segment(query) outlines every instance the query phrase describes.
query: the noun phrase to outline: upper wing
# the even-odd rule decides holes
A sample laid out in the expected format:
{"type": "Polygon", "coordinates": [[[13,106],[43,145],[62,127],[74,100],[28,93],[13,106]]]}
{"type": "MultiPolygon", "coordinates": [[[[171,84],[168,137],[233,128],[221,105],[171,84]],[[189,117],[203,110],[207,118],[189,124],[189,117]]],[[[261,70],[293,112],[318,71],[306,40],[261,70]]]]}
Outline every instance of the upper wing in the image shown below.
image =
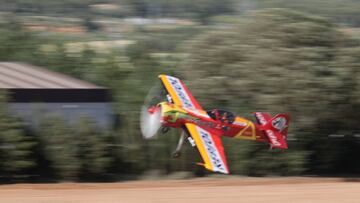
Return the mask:
{"type": "Polygon", "coordinates": [[[202,109],[202,108],[195,99],[191,93],[188,89],[181,81],[181,80],[175,77],[170,76],[166,75],[159,75],[159,77],[168,93],[170,96],[174,104],[188,108],[197,109],[202,109]]]}
{"type": "Polygon", "coordinates": [[[194,140],[197,147],[204,162],[204,167],[211,171],[227,174],[229,173],[228,167],[226,161],[225,155],[222,143],[220,137],[216,135],[214,135],[200,127],[194,124],[186,123],[186,127],[194,140]]]}

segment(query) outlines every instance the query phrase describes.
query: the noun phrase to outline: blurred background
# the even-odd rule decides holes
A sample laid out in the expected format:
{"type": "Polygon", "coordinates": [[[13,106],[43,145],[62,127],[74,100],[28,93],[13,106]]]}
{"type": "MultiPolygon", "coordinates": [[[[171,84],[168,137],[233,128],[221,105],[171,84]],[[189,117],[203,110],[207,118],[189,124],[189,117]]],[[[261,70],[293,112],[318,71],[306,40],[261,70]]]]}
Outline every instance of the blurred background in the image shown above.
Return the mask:
{"type": "Polygon", "coordinates": [[[264,111],[272,113],[285,112],[290,114],[292,119],[289,131],[289,151],[269,150],[266,144],[243,140],[223,139],[226,154],[232,174],[250,176],[281,176],[304,175],[327,176],[358,176],[360,172],[360,162],[356,160],[360,153],[360,2],[356,0],[265,0],[172,0],[66,0],[62,1],[40,0],[0,0],[0,63],[0,150],[0,182],[83,181],[114,181],[143,178],[179,177],[205,176],[210,174],[194,164],[202,159],[190,145],[184,146],[182,158],[171,159],[171,153],[175,148],[180,132],[173,130],[153,141],[142,140],[139,126],[139,112],[149,88],[158,82],[157,75],[161,73],[177,76],[183,80],[203,107],[207,109],[216,108],[228,109],[246,118],[252,118],[251,112],[264,111]]]}

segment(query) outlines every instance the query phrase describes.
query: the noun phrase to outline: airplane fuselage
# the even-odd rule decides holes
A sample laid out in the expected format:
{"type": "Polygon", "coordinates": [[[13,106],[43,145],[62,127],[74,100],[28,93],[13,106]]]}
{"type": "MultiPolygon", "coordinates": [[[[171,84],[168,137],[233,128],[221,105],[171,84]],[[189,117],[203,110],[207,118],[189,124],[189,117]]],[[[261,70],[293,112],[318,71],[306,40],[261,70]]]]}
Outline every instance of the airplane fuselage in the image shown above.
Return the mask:
{"type": "Polygon", "coordinates": [[[263,133],[259,128],[259,126],[251,121],[241,117],[235,117],[234,121],[230,123],[225,123],[214,119],[209,116],[206,111],[197,109],[192,109],[179,106],[172,103],[164,102],[158,103],[158,107],[161,107],[161,119],[162,125],[170,127],[179,128],[183,126],[187,123],[192,123],[203,128],[208,131],[217,135],[225,136],[230,137],[241,139],[245,139],[263,141],[266,139],[263,133]]]}

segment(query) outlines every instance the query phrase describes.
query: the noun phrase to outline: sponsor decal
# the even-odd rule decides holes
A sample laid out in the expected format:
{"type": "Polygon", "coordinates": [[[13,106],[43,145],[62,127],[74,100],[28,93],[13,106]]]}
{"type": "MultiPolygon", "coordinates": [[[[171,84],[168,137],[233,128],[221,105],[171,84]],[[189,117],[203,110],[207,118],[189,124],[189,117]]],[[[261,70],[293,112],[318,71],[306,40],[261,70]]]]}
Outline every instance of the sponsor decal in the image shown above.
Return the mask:
{"type": "Polygon", "coordinates": [[[273,131],[271,130],[266,130],[266,132],[271,142],[274,146],[281,146],[281,144],[277,139],[273,131]]]}
{"type": "Polygon", "coordinates": [[[256,112],[255,115],[257,119],[258,119],[260,124],[264,125],[268,122],[267,121],[264,117],[262,113],[256,112]]]}
{"type": "Polygon", "coordinates": [[[182,102],[184,107],[191,108],[195,108],[186,92],[183,87],[179,80],[179,79],[173,77],[167,76],[167,77],[175,91],[177,95],[178,95],[182,102]]]}
{"type": "Polygon", "coordinates": [[[283,117],[282,116],[275,118],[272,122],[272,126],[276,129],[280,131],[282,131],[286,126],[286,119],[283,117]]]}
{"type": "Polygon", "coordinates": [[[222,161],[218,151],[217,150],[213,141],[210,134],[206,131],[203,130],[199,128],[197,128],[199,133],[202,138],[203,142],[208,153],[212,163],[214,167],[214,171],[226,172],[224,164],[222,161]]]}

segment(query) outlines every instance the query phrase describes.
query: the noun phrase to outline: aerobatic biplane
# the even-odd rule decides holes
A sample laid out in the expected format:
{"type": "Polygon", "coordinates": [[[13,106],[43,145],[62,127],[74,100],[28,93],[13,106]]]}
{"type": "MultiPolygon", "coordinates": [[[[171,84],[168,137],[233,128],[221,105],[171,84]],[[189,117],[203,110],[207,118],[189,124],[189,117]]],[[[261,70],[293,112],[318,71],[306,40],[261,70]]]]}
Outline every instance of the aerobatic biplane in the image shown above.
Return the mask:
{"type": "Polygon", "coordinates": [[[165,133],[170,128],[182,128],[182,133],[173,156],[176,157],[180,156],[180,151],[184,141],[187,138],[192,146],[197,148],[203,160],[201,164],[210,171],[228,174],[229,170],[221,140],[221,136],[265,142],[269,143],[271,148],[287,149],[287,134],[289,123],[289,116],[285,114],[278,114],[272,118],[268,113],[258,112],[253,113],[256,119],[255,123],[249,120],[236,116],[231,112],[223,110],[217,109],[206,111],[200,106],[188,89],[179,78],[166,75],[159,75],[164,90],[164,100],[157,103],[149,104],[143,107],[141,118],[141,129],[142,133],[145,138],[151,138],[155,136],[159,130],[165,133]]]}

